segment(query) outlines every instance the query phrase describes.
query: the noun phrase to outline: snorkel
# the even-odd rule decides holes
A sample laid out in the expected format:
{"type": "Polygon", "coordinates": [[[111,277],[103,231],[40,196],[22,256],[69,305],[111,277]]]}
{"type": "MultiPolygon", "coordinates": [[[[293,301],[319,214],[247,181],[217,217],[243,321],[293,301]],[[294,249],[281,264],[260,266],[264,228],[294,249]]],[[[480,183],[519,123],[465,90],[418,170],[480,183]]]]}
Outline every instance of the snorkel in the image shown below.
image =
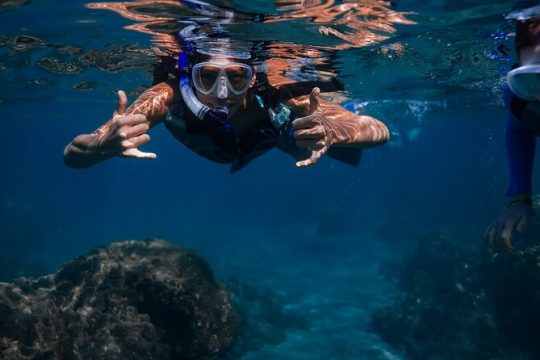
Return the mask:
{"type": "Polygon", "coordinates": [[[225,107],[215,107],[212,109],[200,102],[193,90],[189,75],[189,71],[188,54],[192,54],[197,50],[193,42],[186,39],[186,33],[193,30],[195,26],[189,26],[179,32],[180,43],[182,47],[182,51],[179,55],[178,67],[180,72],[179,87],[181,95],[186,105],[189,109],[198,119],[211,124],[217,127],[217,131],[221,133],[232,133],[233,127],[227,120],[229,113],[229,109],[225,107]]]}
{"type": "Polygon", "coordinates": [[[193,91],[193,90],[189,76],[188,63],[188,56],[186,52],[182,52],[179,56],[179,63],[180,75],[179,86],[182,98],[189,109],[200,120],[220,125],[224,131],[228,131],[232,130],[232,126],[227,120],[229,110],[225,107],[216,107],[212,109],[201,103],[193,91]]]}

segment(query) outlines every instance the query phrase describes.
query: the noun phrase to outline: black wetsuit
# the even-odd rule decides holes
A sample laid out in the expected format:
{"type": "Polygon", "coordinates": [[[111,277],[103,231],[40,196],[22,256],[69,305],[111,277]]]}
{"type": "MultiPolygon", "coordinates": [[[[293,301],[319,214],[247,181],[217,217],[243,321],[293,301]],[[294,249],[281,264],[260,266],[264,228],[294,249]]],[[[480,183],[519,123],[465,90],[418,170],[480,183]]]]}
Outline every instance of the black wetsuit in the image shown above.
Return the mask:
{"type": "MultiPolygon", "coordinates": [[[[513,94],[507,86],[504,90],[504,99],[508,110],[506,134],[506,145],[508,158],[510,177],[510,184],[508,188],[507,195],[512,197],[520,193],[533,193],[532,179],[533,168],[537,139],[540,134],[540,130],[538,126],[534,129],[526,124],[524,117],[525,110],[531,102],[522,99],[513,94]]],[[[531,121],[540,121],[540,116],[535,116],[536,118],[531,121]]]]}
{"type": "MultiPolygon", "coordinates": [[[[217,125],[200,120],[189,109],[182,99],[170,109],[166,117],[165,124],[167,128],[179,141],[198,154],[214,162],[226,164],[232,164],[231,171],[235,171],[241,168],[255,158],[275,147],[291,155],[296,159],[307,159],[311,153],[310,149],[299,148],[293,136],[292,122],[295,115],[280,102],[307,93],[315,86],[328,91],[336,90],[335,83],[308,82],[277,90],[269,85],[264,74],[257,74],[257,81],[249,97],[247,110],[264,120],[261,125],[251,128],[238,138],[230,132],[225,132],[217,125]]],[[[352,165],[358,165],[361,157],[361,148],[332,148],[327,152],[330,157],[352,165]]]]}
{"type": "Polygon", "coordinates": [[[226,132],[216,124],[206,122],[199,119],[190,111],[183,101],[170,109],[166,117],[165,124],[168,130],[181,142],[194,152],[212,161],[219,163],[230,163],[236,166],[245,164],[279,144],[281,148],[285,150],[286,145],[290,146],[289,152],[306,152],[296,146],[290,133],[292,118],[288,119],[278,128],[272,124],[272,120],[268,110],[262,102],[255,100],[248,102],[248,110],[256,116],[264,119],[261,125],[251,128],[239,137],[234,136],[232,132],[226,132]]]}

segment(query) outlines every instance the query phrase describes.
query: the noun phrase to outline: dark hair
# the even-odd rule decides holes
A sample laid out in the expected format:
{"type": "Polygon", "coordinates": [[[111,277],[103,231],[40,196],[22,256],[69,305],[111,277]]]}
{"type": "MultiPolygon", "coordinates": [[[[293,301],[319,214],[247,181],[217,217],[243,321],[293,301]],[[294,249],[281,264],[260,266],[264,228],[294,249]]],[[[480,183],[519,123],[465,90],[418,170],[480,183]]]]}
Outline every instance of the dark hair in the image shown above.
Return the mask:
{"type": "Polygon", "coordinates": [[[516,22],[516,33],[515,42],[516,52],[519,59],[519,53],[522,48],[536,45],[540,43],[540,18],[536,17],[536,18],[516,22]]]}

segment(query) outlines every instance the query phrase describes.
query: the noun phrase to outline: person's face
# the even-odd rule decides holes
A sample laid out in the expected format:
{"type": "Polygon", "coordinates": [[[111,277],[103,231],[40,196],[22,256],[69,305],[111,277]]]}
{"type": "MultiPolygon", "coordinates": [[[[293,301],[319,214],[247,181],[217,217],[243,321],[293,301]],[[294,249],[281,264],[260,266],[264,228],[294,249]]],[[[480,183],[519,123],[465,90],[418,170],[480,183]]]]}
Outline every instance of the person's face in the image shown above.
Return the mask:
{"type": "Polygon", "coordinates": [[[524,47],[520,49],[519,57],[521,66],[522,65],[531,65],[533,64],[540,65],[540,44],[539,44],[532,46],[524,47]]]}
{"type": "Polygon", "coordinates": [[[229,117],[238,111],[245,102],[247,91],[255,84],[255,73],[248,79],[245,78],[245,69],[239,66],[235,66],[236,60],[219,56],[212,56],[206,62],[217,65],[200,67],[198,79],[203,86],[208,89],[213,89],[208,93],[203,93],[195,86],[197,98],[205,105],[211,108],[220,107],[227,107],[229,110],[229,117]],[[239,93],[232,91],[231,87],[238,89],[244,90],[239,93]],[[242,82],[248,86],[242,86],[242,82]]]}

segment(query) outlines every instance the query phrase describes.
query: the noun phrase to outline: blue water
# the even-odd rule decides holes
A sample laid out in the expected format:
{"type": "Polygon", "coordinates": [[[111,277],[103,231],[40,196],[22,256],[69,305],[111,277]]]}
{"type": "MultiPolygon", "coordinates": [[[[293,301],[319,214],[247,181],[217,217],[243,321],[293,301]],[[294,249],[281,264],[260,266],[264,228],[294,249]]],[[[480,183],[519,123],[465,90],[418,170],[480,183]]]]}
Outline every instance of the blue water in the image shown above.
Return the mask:
{"type": "MultiPolygon", "coordinates": [[[[117,158],[80,171],[63,165],[62,149],[75,135],[92,131],[110,117],[116,102],[115,89],[131,90],[152,84],[151,73],[137,69],[109,73],[86,65],[79,74],[69,76],[48,72],[36,63],[45,56],[56,56],[57,46],[70,45],[86,50],[133,44],[143,49],[153,46],[149,35],[122,28],[134,22],[112,12],[87,9],[83,0],[67,2],[39,1],[0,12],[0,36],[34,35],[48,43],[45,47],[15,53],[8,43],[0,48],[0,103],[0,245],[2,256],[17,264],[36,264],[37,272],[54,272],[62,263],[95,247],[120,240],[160,237],[194,249],[207,259],[219,278],[233,277],[262,288],[269,287],[283,298],[289,310],[308,316],[312,326],[309,330],[292,330],[285,342],[246,355],[243,359],[402,359],[402,355],[387,347],[369,328],[370,312],[398,298],[399,288],[379,272],[379,264],[401,259],[427,230],[447,230],[455,239],[482,247],[484,227],[504,208],[507,179],[504,146],[504,109],[499,95],[505,73],[513,60],[496,49],[501,43],[511,47],[511,27],[502,16],[517,4],[507,1],[402,1],[396,6],[418,24],[397,26],[397,31],[380,44],[338,51],[336,65],[350,95],[348,107],[383,120],[393,132],[392,142],[383,147],[365,150],[361,166],[353,167],[327,159],[308,169],[296,169],[293,160],[275,149],[232,176],[227,166],[214,164],[188,151],[161,126],[151,130],[152,141],[143,148],[159,155],[153,162],[117,158]],[[396,43],[406,44],[403,54],[381,52],[380,47],[396,43]],[[93,89],[79,90],[72,87],[80,82],[91,82],[93,89]]],[[[271,1],[257,1],[244,10],[250,13],[272,8],[271,1]]],[[[317,40],[328,41],[315,33],[317,40]]]]}

